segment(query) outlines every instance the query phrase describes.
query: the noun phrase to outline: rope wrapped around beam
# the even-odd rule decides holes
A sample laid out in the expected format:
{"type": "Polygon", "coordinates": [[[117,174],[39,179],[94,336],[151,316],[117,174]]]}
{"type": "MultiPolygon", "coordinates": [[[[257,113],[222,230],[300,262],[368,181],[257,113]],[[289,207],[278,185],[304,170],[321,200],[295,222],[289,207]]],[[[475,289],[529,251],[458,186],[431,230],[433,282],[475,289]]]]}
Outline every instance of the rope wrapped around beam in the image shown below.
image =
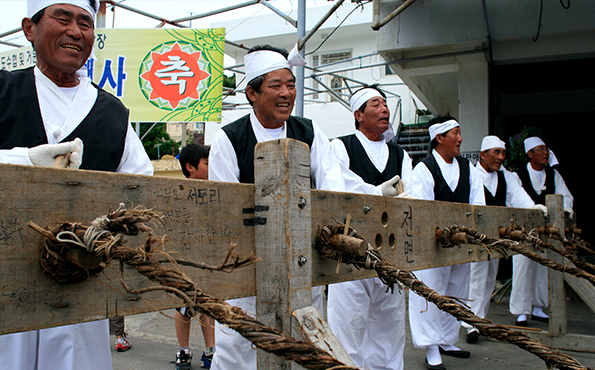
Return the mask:
{"type": "Polygon", "coordinates": [[[323,256],[352,265],[359,269],[372,269],[376,271],[379,277],[393,293],[395,285],[402,285],[434,304],[440,309],[465,322],[475,327],[483,334],[491,338],[510,343],[529,352],[543,360],[548,368],[555,368],[563,370],[594,370],[582,365],[572,357],[551,349],[521,332],[513,330],[506,326],[494,324],[491,320],[478,317],[468,308],[461,306],[452,298],[441,295],[416,278],[412,272],[399,269],[394,264],[383,257],[379,251],[369,246],[364,256],[339,251],[333,244],[333,234],[345,235],[362,240],[366,240],[352,228],[342,224],[331,226],[324,226],[319,229],[316,246],[323,256]]]}
{"type": "Polygon", "coordinates": [[[441,230],[437,228],[436,235],[436,239],[441,243],[443,247],[448,248],[463,243],[480,245],[485,248],[488,252],[498,251],[506,256],[508,250],[521,254],[538,263],[558,271],[571,274],[577,277],[585,279],[595,286],[595,275],[586,271],[582,268],[575,266],[577,264],[585,266],[583,262],[571,253],[544,242],[536,235],[527,232],[520,226],[514,226],[505,229],[501,229],[500,233],[501,239],[497,239],[481,233],[478,231],[465,226],[458,225],[454,225],[441,230]],[[565,265],[554,262],[536,252],[545,248],[551,250],[567,258],[575,264],[565,265]],[[529,243],[529,247],[521,244],[522,241],[529,243]],[[465,236],[463,239],[461,235],[465,236]]]}
{"type": "MultiPolygon", "coordinates": [[[[139,207],[128,210],[121,205],[117,210],[98,218],[89,226],[78,223],[63,222],[53,230],[44,229],[30,222],[29,226],[44,236],[41,257],[41,264],[45,272],[59,281],[69,283],[86,279],[91,275],[100,273],[114,260],[119,261],[121,272],[125,264],[160,285],[133,290],[127,286],[121,273],[121,283],[128,293],[139,294],[159,290],[175,294],[184,301],[184,305],[190,306],[193,314],[197,312],[203,313],[236,331],[259,348],[283,358],[295,362],[308,369],[345,370],[357,370],[338,361],[325,351],[309,343],[297,340],[269,327],[243,312],[240,308],[232,306],[222,300],[202,292],[183,272],[164,267],[160,262],[161,258],[171,259],[166,252],[157,250],[156,246],[163,244],[164,238],[155,237],[151,228],[145,224],[150,221],[161,220],[162,214],[139,207]],[[135,235],[142,231],[149,235],[144,245],[134,249],[125,245],[124,235],[135,235]]],[[[228,253],[225,262],[217,269],[223,271],[257,262],[255,258],[241,259],[228,253]]],[[[195,267],[202,265],[187,263],[195,267]]]]}

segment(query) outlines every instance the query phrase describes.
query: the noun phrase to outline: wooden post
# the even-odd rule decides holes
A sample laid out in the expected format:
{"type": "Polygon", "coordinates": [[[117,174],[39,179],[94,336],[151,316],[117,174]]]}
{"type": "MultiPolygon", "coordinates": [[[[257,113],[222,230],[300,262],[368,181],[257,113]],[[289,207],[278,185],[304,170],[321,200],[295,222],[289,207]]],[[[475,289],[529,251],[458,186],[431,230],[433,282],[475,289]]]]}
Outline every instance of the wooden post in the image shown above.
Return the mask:
{"type": "MultiPolygon", "coordinates": [[[[255,149],[255,252],[263,260],[256,264],[256,318],[268,326],[277,328],[285,334],[300,337],[299,329],[291,327],[292,312],[312,304],[311,288],[312,284],[312,265],[310,177],[310,155],[307,145],[294,140],[283,139],[258,144],[255,149]]],[[[276,357],[258,349],[257,359],[258,369],[297,369],[302,367],[276,357]]]]}
{"type": "MultiPolygon", "coordinates": [[[[564,273],[548,268],[549,286],[550,319],[549,322],[549,334],[553,336],[559,336],[567,333],[567,321],[566,294],[564,284],[564,273]]],[[[548,209],[549,224],[558,228],[563,237],[565,228],[564,219],[564,201],[562,195],[548,195],[546,198],[546,205],[548,209]]],[[[565,263],[564,258],[557,253],[548,250],[547,257],[554,262],[561,264],[565,263]]],[[[555,247],[562,248],[559,241],[549,240],[555,247]]]]}

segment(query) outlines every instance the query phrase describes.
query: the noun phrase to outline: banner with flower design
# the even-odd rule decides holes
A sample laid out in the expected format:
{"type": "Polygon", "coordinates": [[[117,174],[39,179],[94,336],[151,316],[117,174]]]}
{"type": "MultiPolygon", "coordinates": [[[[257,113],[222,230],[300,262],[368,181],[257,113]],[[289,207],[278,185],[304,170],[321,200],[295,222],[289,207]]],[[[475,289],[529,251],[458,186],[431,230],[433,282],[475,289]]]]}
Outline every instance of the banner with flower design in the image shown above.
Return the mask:
{"type": "Polygon", "coordinates": [[[90,59],[86,65],[88,74],[97,85],[119,98],[130,111],[130,121],[150,122],[219,121],[221,116],[223,71],[224,29],[96,29],[94,49],[95,60],[90,59]]]}

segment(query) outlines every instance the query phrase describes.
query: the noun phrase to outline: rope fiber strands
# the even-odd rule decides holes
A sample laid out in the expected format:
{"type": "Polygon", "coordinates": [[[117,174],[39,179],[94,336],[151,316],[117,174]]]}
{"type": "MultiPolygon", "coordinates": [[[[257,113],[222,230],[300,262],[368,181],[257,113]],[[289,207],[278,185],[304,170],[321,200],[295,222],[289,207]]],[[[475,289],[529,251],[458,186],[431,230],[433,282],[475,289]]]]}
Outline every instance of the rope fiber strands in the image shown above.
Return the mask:
{"type": "MultiPolygon", "coordinates": [[[[102,272],[112,260],[120,261],[121,283],[128,293],[137,294],[159,290],[175,294],[184,301],[184,305],[190,306],[192,316],[198,312],[205,314],[236,331],[259,348],[310,369],[357,370],[333,358],[329,353],[310,344],[287,336],[275,329],[269,327],[243,312],[240,308],[231,306],[222,300],[204,293],[181,271],[164,267],[159,260],[164,258],[175,265],[176,261],[171,258],[167,252],[157,250],[156,246],[164,244],[164,238],[156,237],[146,223],[153,221],[161,221],[162,217],[160,213],[139,207],[128,210],[122,204],[117,210],[98,218],[89,227],[79,223],[63,222],[53,230],[44,229],[30,222],[29,226],[44,236],[41,257],[41,264],[44,271],[58,281],[71,284],[102,272]],[[138,289],[133,291],[126,284],[123,277],[123,268],[124,264],[160,285],[138,289]],[[136,235],[143,231],[149,236],[144,244],[135,249],[125,246],[125,235],[136,235]]],[[[254,263],[256,259],[252,256],[244,260],[229,252],[223,264],[215,269],[229,272],[234,268],[254,263]]],[[[184,264],[196,267],[205,266],[188,262],[184,264]]]]}
{"type": "Polygon", "coordinates": [[[473,326],[486,336],[513,344],[529,352],[543,360],[548,368],[571,370],[585,369],[594,370],[582,365],[572,357],[551,349],[521,332],[513,330],[506,326],[494,324],[491,320],[478,317],[470,309],[459,304],[452,298],[441,295],[416,278],[412,272],[398,269],[394,264],[383,257],[378,250],[372,248],[369,244],[365,253],[351,253],[341,246],[336,246],[337,235],[341,235],[343,239],[353,238],[358,239],[350,244],[357,245],[365,239],[351,227],[341,224],[332,226],[326,226],[319,228],[316,246],[323,256],[352,265],[359,269],[373,269],[377,272],[378,276],[388,287],[393,293],[395,285],[402,285],[434,304],[440,309],[473,326]]]}
{"type": "MultiPolygon", "coordinates": [[[[497,239],[481,233],[474,229],[469,228],[465,226],[455,225],[441,230],[437,228],[436,235],[436,239],[441,243],[443,247],[448,248],[462,243],[475,244],[482,246],[489,253],[497,251],[507,256],[507,251],[512,251],[521,254],[534,261],[555,270],[571,274],[577,277],[585,279],[595,286],[595,275],[586,271],[582,268],[575,266],[589,266],[576,257],[574,254],[558,248],[550,244],[543,242],[538,236],[531,233],[526,233],[522,227],[516,226],[500,230],[500,237],[503,239],[497,239]],[[545,248],[555,252],[570,260],[574,264],[566,265],[556,263],[536,252],[545,248]],[[525,246],[519,242],[528,242],[529,246],[525,246]]],[[[548,234],[543,228],[543,233],[548,234]]]]}

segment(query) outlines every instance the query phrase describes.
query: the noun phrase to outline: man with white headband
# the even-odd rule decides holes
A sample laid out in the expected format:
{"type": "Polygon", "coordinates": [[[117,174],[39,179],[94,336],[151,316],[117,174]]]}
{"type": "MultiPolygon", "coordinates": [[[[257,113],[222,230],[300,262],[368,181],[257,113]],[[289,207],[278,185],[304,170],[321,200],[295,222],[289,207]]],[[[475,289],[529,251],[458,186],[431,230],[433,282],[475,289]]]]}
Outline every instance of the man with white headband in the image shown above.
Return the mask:
{"type": "MultiPolygon", "coordinates": [[[[405,333],[406,309],[404,295],[399,292],[386,292],[386,286],[377,277],[328,285],[328,325],[357,367],[373,370],[387,369],[396,370],[404,369],[403,352],[406,340],[405,333]]],[[[385,94],[374,85],[357,90],[350,99],[351,109],[355,119],[356,133],[335,139],[331,143],[335,160],[339,164],[345,181],[346,191],[366,194],[396,196],[395,183],[403,178],[406,186],[411,178],[412,164],[409,155],[398,145],[390,141],[394,135],[385,94]]]]}
{"type": "MultiPolygon", "coordinates": [[[[291,138],[304,142],[310,147],[311,159],[310,167],[311,177],[317,189],[330,190],[344,190],[343,181],[338,170],[330,170],[334,165],[331,160],[329,140],[319,127],[309,119],[291,116],[296,95],[295,78],[291,67],[306,64],[295,48],[288,54],[286,50],[265,45],[253,47],[244,58],[247,84],[245,94],[252,108],[251,113],[225,126],[214,135],[209,157],[209,179],[215,181],[254,183],[254,148],[257,143],[284,138],[291,138]]],[[[256,369],[256,351],[249,342],[233,330],[221,327],[217,322],[215,330],[216,349],[211,366],[213,370],[256,369]]],[[[256,312],[254,296],[230,301],[229,303],[240,307],[246,312],[256,312]]],[[[312,288],[313,302],[322,313],[323,287],[312,288]]]]}
{"type": "MultiPolygon", "coordinates": [[[[505,159],[505,143],[496,136],[485,136],[482,141],[480,151],[480,159],[476,166],[482,178],[485,192],[486,205],[493,206],[524,208],[533,208],[541,210],[547,216],[547,208],[542,205],[536,205],[522,187],[516,176],[504,168],[503,163],[505,159]]],[[[489,261],[471,262],[470,269],[469,305],[476,315],[482,318],[487,316],[488,310],[498,271],[499,259],[493,259],[489,261]]],[[[461,323],[467,329],[466,342],[471,343],[477,343],[479,338],[479,331],[467,323],[461,323]]]]}
{"type": "MultiPolygon", "coordinates": [[[[517,317],[516,322],[517,326],[527,326],[527,319],[530,314],[533,321],[549,322],[549,316],[542,310],[549,306],[547,267],[530,260],[523,255],[514,255],[513,259],[512,286],[509,308],[510,312],[517,317]]],[[[550,153],[544,141],[538,137],[530,137],[524,140],[524,148],[529,160],[526,166],[521,167],[516,173],[523,187],[527,193],[536,204],[545,205],[545,198],[547,194],[560,194],[564,197],[564,211],[572,215],[573,198],[560,174],[548,165],[550,158],[550,153]]]]}
{"type": "MultiPolygon", "coordinates": [[[[37,59],[35,67],[9,72],[0,70],[0,163],[43,166],[52,166],[57,156],[70,154],[69,168],[145,174],[153,174],[152,165],[139,139],[131,128],[126,107],[116,98],[91,84],[91,80],[79,73],[92,51],[94,40],[94,18],[100,2],[96,0],[27,0],[27,17],[22,20],[22,27],[26,37],[33,45],[37,59]]],[[[103,370],[112,368],[108,319],[91,322],[0,336],[0,369],[62,369],[103,370]]]]}
{"type": "MultiPolygon", "coordinates": [[[[466,159],[460,157],[460,148],[462,141],[460,125],[453,117],[446,116],[435,118],[430,121],[431,153],[426,159],[416,165],[413,171],[413,180],[410,188],[411,194],[414,198],[481,205],[485,205],[485,198],[481,176],[475,167],[466,159]]],[[[409,294],[409,318],[414,348],[426,349],[426,365],[428,369],[439,370],[447,368],[442,364],[441,354],[462,358],[470,358],[470,353],[455,346],[459,336],[460,323],[455,318],[440,310],[434,304],[428,304],[424,298],[414,294],[409,294]]],[[[469,292],[469,263],[454,265],[416,271],[416,276],[428,286],[443,295],[466,299],[469,292]]]]}

